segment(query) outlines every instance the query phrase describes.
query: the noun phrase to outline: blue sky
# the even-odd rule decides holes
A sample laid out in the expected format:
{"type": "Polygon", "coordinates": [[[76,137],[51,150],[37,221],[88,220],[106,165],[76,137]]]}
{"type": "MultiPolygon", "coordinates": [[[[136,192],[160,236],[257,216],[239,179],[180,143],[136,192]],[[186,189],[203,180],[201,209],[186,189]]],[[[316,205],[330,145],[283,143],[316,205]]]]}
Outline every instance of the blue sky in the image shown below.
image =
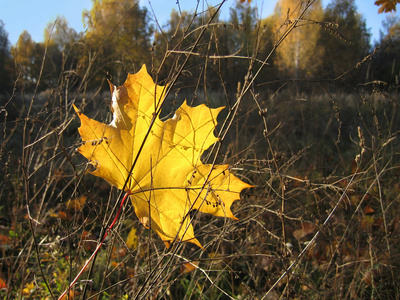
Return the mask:
{"type": "MultiPolygon", "coordinates": [[[[92,0],[70,0],[66,1],[56,0],[0,0],[0,18],[5,24],[5,29],[9,34],[9,40],[13,46],[24,29],[28,31],[36,42],[42,41],[44,29],[49,22],[53,22],[57,17],[62,15],[67,19],[69,26],[74,28],[79,32],[84,30],[82,19],[82,13],[84,9],[89,10],[92,4],[92,0]]],[[[387,15],[377,13],[378,7],[374,5],[375,0],[355,0],[359,11],[364,16],[373,36],[372,40],[378,40],[382,22],[387,15]]],[[[149,3],[154,10],[155,15],[161,24],[165,24],[168,20],[172,9],[178,9],[177,0],[140,0],[140,5],[148,7],[151,14],[152,12],[149,3]]],[[[272,13],[277,0],[253,0],[252,5],[256,4],[261,17],[266,17],[272,13]]],[[[193,10],[198,0],[180,0],[182,10],[193,10]]],[[[229,0],[223,5],[222,16],[225,19],[229,14],[229,8],[234,2],[234,0],[229,0]]],[[[207,4],[215,5],[221,2],[221,0],[200,0],[200,5],[207,4]]],[[[324,8],[331,0],[323,0],[324,8]]],[[[399,11],[395,15],[400,16],[399,11]]]]}

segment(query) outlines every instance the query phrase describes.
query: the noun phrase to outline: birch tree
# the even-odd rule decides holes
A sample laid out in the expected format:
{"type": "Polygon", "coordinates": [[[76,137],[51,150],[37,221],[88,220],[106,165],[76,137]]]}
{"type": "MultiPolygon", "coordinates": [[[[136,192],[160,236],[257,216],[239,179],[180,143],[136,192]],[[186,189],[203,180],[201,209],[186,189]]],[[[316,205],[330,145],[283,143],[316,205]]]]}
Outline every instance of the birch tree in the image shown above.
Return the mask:
{"type": "Polygon", "coordinates": [[[276,65],[281,73],[285,76],[291,77],[295,79],[314,76],[317,71],[322,59],[322,53],[321,49],[317,48],[317,43],[320,36],[320,27],[315,24],[323,19],[323,10],[320,0],[314,1],[279,0],[276,6],[274,14],[276,38],[276,42],[283,37],[288,30],[293,30],[284,39],[277,49],[277,56],[275,60],[276,65]]]}

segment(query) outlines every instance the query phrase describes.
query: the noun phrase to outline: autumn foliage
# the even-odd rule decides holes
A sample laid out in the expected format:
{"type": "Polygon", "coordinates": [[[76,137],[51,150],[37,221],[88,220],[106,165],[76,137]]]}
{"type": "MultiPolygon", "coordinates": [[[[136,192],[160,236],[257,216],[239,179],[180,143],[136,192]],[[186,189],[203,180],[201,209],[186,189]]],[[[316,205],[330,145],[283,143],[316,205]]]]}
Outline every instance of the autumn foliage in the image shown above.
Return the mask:
{"type": "Polygon", "coordinates": [[[118,188],[129,193],[137,216],[142,224],[153,229],[167,245],[173,241],[188,241],[200,246],[200,242],[195,238],[189,214],[192,209],[222,217],[235,218],[230,209],[231,204],[240,197],[240,191],[251,186],[241,181],[230,172],[228,165],[204,165],[201,161],[202,153],[219,140],[214,135],[217,117],[222,108],[210,109],[203,104],[192,108],[184,102],[171,119],[162,122],[158,117],[165,97],[166,87],[155,85],[145,66],[135,75],[129,74],[124,86],[118,87],[111,84],[113,119],[109,125],[103,124],[88,118],[75,107],[82,124],[79,130],[83,140],[83,144],[78,151],[89,159],[95,170],[91,173],[103,178],[118,188]]]}
{"type": "MultiPolygon", "coordinates": [[[[400,116],[399,112],[400,21],[388,13],[379,42],[373,42],[365,19],[358,11],[355,0],[333,0],[323,7],[321,1],[280,0],[271,16],[263,16],[257,1],[221,1],[210,7],[205,1],[194,2],[192,11],[176,9],[165,24],[136,0],[95,0],[91,9],[83,13],[87,31],[76,33],[62,17],[45,28],[45,42],[34,41],[27,30],[16,45],[7,44],[6,24],[0,22],[0,243],[0,299],[399,299],[400,236],[400,116]]],[[[398,2],[377,0],[376,12],[393,10],[398,2]]]]}
{"type": "Polygon", "coordinates": [[[396,11],[396,5],[400,3],[400,1],[398,0],[376,0],[375,3],[375,5],[380,6],[378,12],[381,13],[387,13],[392,11],[396,11]]]}

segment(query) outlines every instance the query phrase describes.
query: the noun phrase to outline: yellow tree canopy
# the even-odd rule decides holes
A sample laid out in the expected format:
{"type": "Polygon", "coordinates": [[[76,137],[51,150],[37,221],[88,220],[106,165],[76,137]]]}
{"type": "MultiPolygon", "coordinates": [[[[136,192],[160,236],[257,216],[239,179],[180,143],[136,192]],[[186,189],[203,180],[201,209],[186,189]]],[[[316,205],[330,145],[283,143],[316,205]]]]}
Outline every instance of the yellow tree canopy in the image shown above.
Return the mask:
{"type": "Polygon", "coordinates": [[[277,56],[276,63],[281,71],[286,74],[295,78],[302,76],[313,76],[322,58],[322,51],[316,47],[320,34],[320,27],[315,25],[314,21],[322,21],[323,17],[323,10],[320,0],[316,1],[308,9],[307,5],[307,1],[289,0],[279,0],[276,6],[274,14],[275,28],[278,40],[284,33],[284,32],[296,24],[294,30],[287,36],[283,42],[277,49],[277,56]],[[303,11],[307,8],[307,9],[303,15],[303,11]]]}

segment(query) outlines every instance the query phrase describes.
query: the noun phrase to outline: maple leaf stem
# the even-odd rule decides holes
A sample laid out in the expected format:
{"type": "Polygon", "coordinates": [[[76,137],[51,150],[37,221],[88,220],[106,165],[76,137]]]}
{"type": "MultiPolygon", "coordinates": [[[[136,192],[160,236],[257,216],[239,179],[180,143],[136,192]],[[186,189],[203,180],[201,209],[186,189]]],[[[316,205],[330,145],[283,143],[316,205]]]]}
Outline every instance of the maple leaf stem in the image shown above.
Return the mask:
{"type": "Polygon", "coordinates": [[[120,206],[116,215],[113,221],[109,226],[105,232],[101,241],[97,246],[93,253],[85,263],[77,275],[74,279],[70,284],[66,290],[62,293],[58,299],[59,300],[63,299],[63,298],[77,281],[88,265],[93,259],[97,254],[99,250],[103,244],[108,234],[111,230],[115,224],[119,217],[124,204],[126,200],[130,194],[130,192],[126,192],[121,202],[120,206]]]}

